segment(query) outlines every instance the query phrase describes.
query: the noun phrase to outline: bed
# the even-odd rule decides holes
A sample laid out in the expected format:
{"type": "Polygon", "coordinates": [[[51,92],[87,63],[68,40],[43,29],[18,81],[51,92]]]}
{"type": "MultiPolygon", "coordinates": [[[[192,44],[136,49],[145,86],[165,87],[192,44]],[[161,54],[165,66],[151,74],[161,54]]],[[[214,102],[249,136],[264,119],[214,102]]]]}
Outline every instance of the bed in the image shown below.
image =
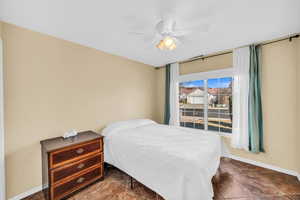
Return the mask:
{"type": "Polygon", "coordinates": [[[213,190],[211,180],[218,170],[221,154],[221,140],[219,135],[194,129],[174,126],[170,126],[158,124],[153,121],[145,119],[123,121],[110,124],[101,133],[105,136],[104,143],[105,162],[106,162],[118,168],[131,176],[160,195],[166,200],[211,200],[213,197],[213,190]]]}

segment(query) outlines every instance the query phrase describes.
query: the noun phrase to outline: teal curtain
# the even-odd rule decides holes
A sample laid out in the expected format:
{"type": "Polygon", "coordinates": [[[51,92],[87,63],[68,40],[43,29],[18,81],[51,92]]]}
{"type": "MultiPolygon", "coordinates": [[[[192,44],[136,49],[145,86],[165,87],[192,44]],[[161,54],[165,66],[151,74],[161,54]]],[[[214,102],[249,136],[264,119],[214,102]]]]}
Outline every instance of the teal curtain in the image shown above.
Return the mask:
{"type": "Polygon", "coordinates": [[[167,64],[166,66],[165,83],[165,103],[164,120],[164,124],[169,124],[170,116],[170,66],[171,68],[170,64],[167,64]]]}
{"type": "Polygon", "coordinates": [[[249,151],[256,153],[260,152],[264,152],[263,141],[263,115],[262,111],[261,92],[261,46],[250,45],[250,58],[249,81],[249,101],[248,105],[249,111],[248,117],[249,139],[249,151]]]}

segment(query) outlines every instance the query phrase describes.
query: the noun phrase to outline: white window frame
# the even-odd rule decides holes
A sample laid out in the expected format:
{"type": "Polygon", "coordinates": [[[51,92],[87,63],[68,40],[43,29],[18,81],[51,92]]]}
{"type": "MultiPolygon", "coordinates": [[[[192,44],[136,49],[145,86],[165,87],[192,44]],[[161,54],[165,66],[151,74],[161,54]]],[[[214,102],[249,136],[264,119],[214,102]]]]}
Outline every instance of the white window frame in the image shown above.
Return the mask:
{"type": "MultiPolygon", "coordinates": [[[[212,79],[228,77],[232,77],[234,76],[234,72],[232,67],[224,69],[211,71],[204,72],[194,73],[183,75],[179,75],[178,79],[178,83],[187,82],[191,81],[202,80],[204,81],[205,95],[207,95],[207,81],[208,79],[212,79]]],[[[205,126],[205,132],[210,132],[217,133],[220,135],[227,137],[231,137],[232,135],[232,133],[219,132],[207,130],[207,122],[208,118],[207,116],[207,112],[204,112],[205,126]]],[[[205,98],[205,110],[207,107],[207,98],[205,98]]],[[[178,101],[179,97],[175,99],[174,100],[174,101],[178,101]]],[[[179,108],[178,111],[179,113],[179,108]]]]}

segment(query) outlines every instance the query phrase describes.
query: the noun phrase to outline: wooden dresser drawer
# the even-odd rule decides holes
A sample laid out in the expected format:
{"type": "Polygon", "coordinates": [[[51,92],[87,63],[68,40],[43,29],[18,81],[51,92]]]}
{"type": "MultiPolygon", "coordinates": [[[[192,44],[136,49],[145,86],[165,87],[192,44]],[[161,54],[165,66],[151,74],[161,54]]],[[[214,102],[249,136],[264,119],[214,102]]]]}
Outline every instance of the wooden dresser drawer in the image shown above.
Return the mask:
{"type": "Polygon", "coordinates": [[[104,178],[103,174],[104,166],[103,136],[92,131],[85,131],[77,134],[77,136],[66,138],[60,137],[52,138],[41,141],[42,159],[42,170],[43,174],[42,178],[44,195],[46,200],[60,200],[65,198],[78,190],[83,188],[96,181],[104,178]]]}
{"type": "Polygon", "coordinates": [[[68,163],[77,160],[79,160],[92,154],[102,152],[102,144],[101,140],[95,140],[88,143],[81,144],[68,147],[61,150],[58,150],[50,153],[50,168],[54,168],[68,163]]]}
{"type": "Polygon", "coordinates": [[[60,199],[65,196],[93,182],[101,177],[103,172],[102,166],[98,166],[100,167],[94,168],[85,173],[81,175],[57,186],[54,186],[52,194],[53,195],[52,199],[60,199]]]}
{"type": "Polygon", "coordinates": [[[73,176],[78,173],[80,173],[80,172],[96,165],[102,164],[103,160],[103,153],[98,153],[98,154],[90,156],[90,157],[83,159],[55,169],[51,170],[51,179],[54,184],[59,181],[63,180],[64,178],[68,178],[69,176],[73,176]]]}

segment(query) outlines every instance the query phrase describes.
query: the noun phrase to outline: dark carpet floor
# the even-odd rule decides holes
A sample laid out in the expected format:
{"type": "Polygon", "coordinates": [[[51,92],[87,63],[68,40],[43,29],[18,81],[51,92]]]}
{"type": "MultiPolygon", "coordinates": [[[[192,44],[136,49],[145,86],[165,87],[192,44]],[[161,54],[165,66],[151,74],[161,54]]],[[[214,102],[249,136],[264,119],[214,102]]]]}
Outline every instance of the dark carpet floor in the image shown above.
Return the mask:
{"type": "MultiPolygon", "coordinates": [[[[213,183],[215,196],[214,199],[219,200],[231,199],[232,200],[300,200],[300,183],[296,177],[291,176],[263,168],[244,163],[230,159],[222,159],[220,167],[220,175],[216,178],[213,179],[213,183]]],[[[114,168],[110,168],[106,170],[105,179],[90,186],[69,198],[72,200],[156,200],[157,198],[156,194],[138,182],[134,182],[134,188],[130,190],[130,178],[122,172],[114,168]]],[[[45,200],[41,192],[40,192],[24,199],[28,200],[45,200]]]]}

